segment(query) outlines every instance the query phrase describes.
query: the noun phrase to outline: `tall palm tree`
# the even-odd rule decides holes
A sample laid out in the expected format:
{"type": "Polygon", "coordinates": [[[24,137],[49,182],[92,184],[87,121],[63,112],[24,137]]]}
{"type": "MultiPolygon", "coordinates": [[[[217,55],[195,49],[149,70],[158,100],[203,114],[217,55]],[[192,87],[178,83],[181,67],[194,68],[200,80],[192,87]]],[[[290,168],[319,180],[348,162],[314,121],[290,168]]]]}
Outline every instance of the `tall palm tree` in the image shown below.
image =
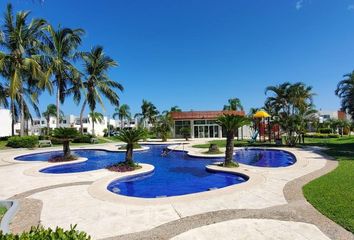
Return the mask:
{"type": "Polygon", "coordinates": [[[344,79],[339,82],[335,91],[335,93],[341,100],[341,106],[342,110],[348,112],[351,116],[352,120],[354,120],[354,70],[352,73],[346,74],[344,75],[344,79]]]}
{"type": "Polygon", "coordinates": [[[169,112],[159,116],[156,121],[154,125],[154,129],[158,136],[159,135],[164,143],[165,142],[166,142],[168,137],[171,132],[173,125],[173,121],[169,112]]]}
{"type": "Polygon", "coordinates": [[[223,110],[232,110],[236,111],[239,110],[243,111],[243,107],[239,98],[232,98],[228,100],[229,105],[224,105],[223,110]]]}
{"type": "MultiPolygon", "coordinates": [[[[56,117],[57,112],[57,108],[55,104],[49,104],[46,109],[47,110],[42,113],[42,114],[45,119],[46,119],[47,125],[47,134],[49,134],[50,124],[50,117],[56,117]]],[[[61,119],[64,115],[64,114],[60,109],[60,117],[61,119]]]]}
{"type": "Polygon", "coordinates": [[[242,127],[242,126],[250,124],[251,122],[247,117],[243,116],[227,114],[224,114],[217,119],[217,123],[226,130],[226,146],[225,157],[224,166],[234,166],[232,165],[238,166],[238,163],[236,162],[233,164],[234,143],[233,143],[235,135],[237,132],[238,128],[242,127]]]}
{"type": "Polygon", "coordinates": [[[96,112],[91,112],[89,115],[90,119],[91,117],[92,125],[92,135],[95,136],[95,128],[94,130],[95,123],[102,123],[104,119],[104,117],[102,113],[96,112]]]}
{"type": "Polygon", "coordinates": [[[113,114],[113,118],[118,118],[120,120],[121,128],[122,130],[124,127],[124,120],[132,118],[131,117],[130,108],[127,104],[123,104],[119,107],[115,108],[115,113],[113,114]]]}
{"type": "Polygon", "coordinates": [[[150,123],[154,124],[156,120],[156,118],[159,113],[159,112],[156,107],[153,103],[144,99],[143,99],[141,107],[141,113],[137,114],[136,115],[136,116],[141,117],[142,123],[143,121],[143,126],[146,127],[146,123],[147,119],[150,123]]]}
{"type": "Polygon", "coordinates": [[[102,46],[97,46],[92,48],[90,52],[84,53],[82,54],[82,58],[84,62],[84,75],[85,79],[82,83],[76,84],[68,92],[73,92],[75,97],[79,102],[83,91],[84,97],[84,102],[83,102],[80,114],[80,128],[81,134],[83,131],[83,124],[82,120],[84,111],[87,105],[89,106],[90,112],[94,112],[96,108],[96,104],[99,103],[104,110],[104,105],[102,99],[104,97],[108,99],[111,104],[115,106],[119,106],[119,96],[116,91],[116,90],[120,91],[124,90],[123,86],[119,83],[109,78],[107,72],[113,67],[118,66],[117,62],[105,54],[102,46]]]}
{"type": "Polygon", "coordinates": [[[78,55],[77,50],[81,43],[81,38],[85,31],[82,29],[58,28],[56,31],[50,24],[45,29],[47,33],[43,38],[44,45],[43,45],[42,49],[44,53],[44,63],[47,69],[46,80],[41,82],[41,86],[44,87],[51,88],[53,84],[56,89],[56,100],[57,114],[56,112],[57,123],[59,123],[60,115],[60,104],[64,103],[67,91],[67,90],[74,81],[73,76],[77,76],[78,71],[72,63],[73,59],[78,55]],[[54,75],[54,79],[50,78],[54,75]]]}
{"type": "MultiPolygon", "coordinates": [[[[28,24],[29,11],[20,11],[14,17],[11,4],[8,4],[5,14],[5,20],[3,26],[3,40],[0,45],[4,46],[7,52],[0,53],[0,70],[2,71],[2,75],[6,77],[9,83],[8,86],[8,95],[10,99],[10,103],[12,116],[12,135],[14,135],[15,113],[15,104],[16,99],[20,100],[19,104],[20,108],[21,128],[20,135],[24,136],[24,125],[26,106],[24,94],[26,94],[24,87],[26,84],[30,87],[27,89],[32,89],[34,84],[43,78],[42,69],[40,65],[40,58],[37,54],[39,50],[40,43],[40,39],[42,35],[42,28],[46,25],[46,21],[42,19],[34,19],[28,24]]],[[[32,92],[33,100],[36,94],[32,92]]]]}
{"type": "Polygon", "coordinates": [[[121,141],[125,142],[127,145],[126,147],[125,164],[132,166],[134,165],[133,155],[133,151],[134,145],[135,144],[140,140],[145,138],[146,134],[146,133],[142,128],[138,128],[136,129],[123,129],[118,133],[117,138],[118,139],[121,141]]]}

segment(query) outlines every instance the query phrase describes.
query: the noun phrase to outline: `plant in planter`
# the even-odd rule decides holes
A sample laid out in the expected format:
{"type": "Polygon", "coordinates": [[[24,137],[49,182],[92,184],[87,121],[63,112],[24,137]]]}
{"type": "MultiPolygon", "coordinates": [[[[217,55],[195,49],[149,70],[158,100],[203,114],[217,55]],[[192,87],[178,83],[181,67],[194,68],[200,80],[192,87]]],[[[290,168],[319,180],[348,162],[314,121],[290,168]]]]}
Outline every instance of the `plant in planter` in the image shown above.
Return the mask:
{"type": "Polygon", "coordinates": [[[137,168],[141,167],[134,163],[133,157],[133,153],[134,145],[136,145],[137,144],[139,140],[143,139],[146,135],[146,131],[140,128],[136,128],[138,129],[124,129],[120,130],[117,136],[117,138],[121,141],[126,143],[126,151],[125,160],[124,162],[120,162],[109,167],[107,168],[112,171],[117,171],[121,172],[126,171],[131,171],[137,168]]]}
{"type": "Polygon", "coordinates": [[[225,159],[223,165],[223,166],[228,167],[238,167],[238,163],[233,161],[234,143],[234,138],[236,133],[238,129],[239,128],[245,125],[247,125],[251,123],[250,119],[244,116],[234,115],[228,114],[224,114],[217,119],[217,123],[226,130],[226,144],[225,159]]]}
{"type": "Polygon", "coordinates": [[[58,141],[62,142],[63,146],[63,155],[62,159],[57,159],[57,161],[65,161],[72,160],[76,159],[75,156],[71,155],[70,144],[71,141],[77,137],[79,133],[76,128],[55,128],[53,132],[53,137],[58,141]]]}
{"type": "Polygon", "coordinates": [[[222,153],[219,148],[217,144],[210,144],[208,151],[205,153],[210,154],[218,154],[222,153]]]}

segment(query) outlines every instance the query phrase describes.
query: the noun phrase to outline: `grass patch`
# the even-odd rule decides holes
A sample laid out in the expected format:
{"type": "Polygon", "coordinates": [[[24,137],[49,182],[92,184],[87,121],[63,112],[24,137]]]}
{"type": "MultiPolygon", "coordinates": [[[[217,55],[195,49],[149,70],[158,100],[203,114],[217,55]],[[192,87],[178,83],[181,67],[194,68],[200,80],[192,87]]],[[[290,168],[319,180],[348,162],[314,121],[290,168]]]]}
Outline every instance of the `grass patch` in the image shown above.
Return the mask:
{"type": "Polygon", "coordinates": [[[3,206],[0,206],[0,220],[1,220],[3,216],[4,216],[7,211],[7,208],[3,206]]]}
{"type": "MultiPolygon", "coordinates": [[[[234,140],[234,146],[237,147],[248,147],[252,146],[257,147],[285,147],[285,145],[277,145],[273,142],[258,142],[250,143],[246,140],[234,140]]],[[[220,140],[212,140],[205,144],[197,144],[192,146],[192,147],[197,148],[209,148],[210,144],[215,144],[220,148],[225,148],[226,146],[226,140],[222,140],[224,139],[220,140]]]]}
{"type": "Polygon", "coordinates": [[[217,151],[207,151],[202,153],[204,154],[208,154],[212,155],[221,154],[225,152],[219,150],[217,151]]]}
{"type": "Polygon", "coordinates": [[[344,138],[332,139],[306,139],[306,145],[321,146],[329,148],[323,152],[335,158],[339,161],[339,166],[333,171],[312,181],[303,187],[303,193],[307,200],[319,211],[323,214],[348,230],[354,233],[354,189],[353,185],[354,175],[354,154],[347,151],[354,151],[354,137],[342,137],[344,138]]]}
{"type": "Polygon", "coordinates": [[[218,165],[218,166],[223,167],[231,168],[235,168],[239,167],[239,164],[235,162],[231,162],[226,164],[224,162],[219,164],[218,165]]]}
{"type": "Polygon", "coordinates": [[[3,149],[9,148],[5,145],[7,145],[7,141],[1,140],[0,143],[0,150],[3,149]]]}

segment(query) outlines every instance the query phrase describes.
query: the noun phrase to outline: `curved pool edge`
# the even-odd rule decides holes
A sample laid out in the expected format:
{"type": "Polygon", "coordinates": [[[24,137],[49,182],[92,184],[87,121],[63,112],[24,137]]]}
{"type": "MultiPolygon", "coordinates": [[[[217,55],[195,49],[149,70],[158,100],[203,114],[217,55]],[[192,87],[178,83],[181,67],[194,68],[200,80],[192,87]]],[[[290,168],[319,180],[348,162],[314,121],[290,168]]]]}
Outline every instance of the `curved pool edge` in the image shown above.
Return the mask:
{"type": "Polygon", "coordinates": [[[220,197],[220,194],[231,194],[237,191],[243,191],[265,182],[265,178],[262,174],[248,171],[248,170],[242,167],[235,169],[227,169],[213,165],[207,165],[206,168],[211,171],[216,172],[224,172],[239,175],[247,176],[248,180],[244,182],[209,191],[193,193],[183,195],[160,198],[144,198],[121,195],[114,193],[107,189],[108,185],[112,182],[127,177],[131,177],[148,174],[152,172],[154,168],[151,164],[140,164],[142,169],[119,176],[115,175],[111,175],[100,179],[96,181],[88,187],[88,192],[93,198],[114,203],[120,203],[144,206],[148,205],[165,204],[169,204],[193,201],[194,200],[209,199],[215,197],[220,197]]]}
{"type": "Polygon", "coordinates": [[[0,222],[0,230],[5,234],[10,233],[10,225],[12,220],[17,212],[19,208],[19,201],[17,200],[0,200],[0,205],[1,205],[8,209],[7,210],[5,214],[2,218],[0,222]]]}

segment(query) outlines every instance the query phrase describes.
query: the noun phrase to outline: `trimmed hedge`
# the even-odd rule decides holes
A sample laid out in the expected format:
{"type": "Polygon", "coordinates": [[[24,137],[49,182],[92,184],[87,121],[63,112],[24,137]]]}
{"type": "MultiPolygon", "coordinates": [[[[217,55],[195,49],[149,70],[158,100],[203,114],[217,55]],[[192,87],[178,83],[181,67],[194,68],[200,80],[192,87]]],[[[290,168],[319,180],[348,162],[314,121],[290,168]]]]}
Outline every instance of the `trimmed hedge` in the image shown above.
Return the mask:
{"type": "Polygon", "coordinates": [[[332,129],[328,128],[322,128],[318,129],[319,133],[326,134],[331,134],[332,133],[332,129]]]}
{"type": "Polygon", "coordinates": [[[54,231],[50,228],[46,229],[42,227],[38,226],[39,227],[32,227],[30,231],[28,232],[24,232],[20,234],[3,234],[0,230],[0,239],[3,240],[47,240],[51,239],[60,240],[67,240],[71,239],[80,240],[89,240],[92,238],[84,232],[76,230],[76,225],[73,226],[70,226],[70,230],[65,230],[61,228],[57,227],[54,231]]]}
{"type": "Polygon", "coordinates": [[[74,143],[91,143],[91,141],[92,135],[83,134],[81,135],[80,135],[73,140],[74,143]]]}
{"type": "Polygon", "coordinates": [[[38,137],[36,136],[22,136],[24,137],[17,136],[13,136],[8,139],[7,145],[8,147],[17,148],[33,148],[37,146],[38,142],[38,137]]]}
{"type": "Polygon", "coordinates": [[[310,138],[338,138],[341,136],[338,134],[327,134],[318,133],[314,134],[306,134],[305,137],[310,138]]]}

